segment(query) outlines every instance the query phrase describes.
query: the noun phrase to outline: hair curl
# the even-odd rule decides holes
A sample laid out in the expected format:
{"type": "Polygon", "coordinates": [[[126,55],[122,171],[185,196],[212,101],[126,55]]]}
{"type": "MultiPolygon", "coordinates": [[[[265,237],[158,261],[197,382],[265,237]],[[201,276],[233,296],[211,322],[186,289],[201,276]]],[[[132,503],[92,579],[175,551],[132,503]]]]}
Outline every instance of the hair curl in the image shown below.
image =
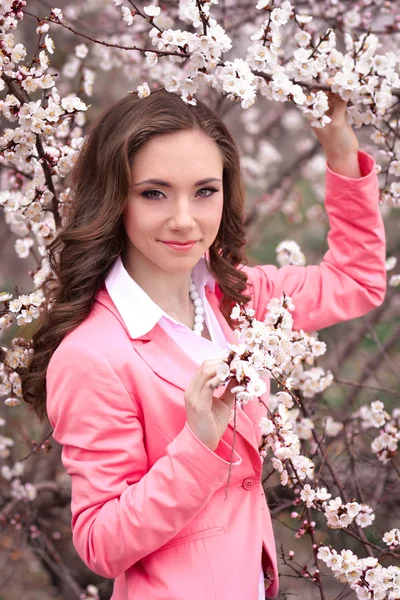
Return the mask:
{"type": "Polygon", "coordinates": [[[245,243],[244,222],[244,190],[238,149],[230,133],[218,115],[199,100],[195,106],[185,103],[178,95],[160,90],[143,99],[128,95],[105,111],[91,126],[71,175],[72,209],[68,217],[68,222],[49,246],[49,260],[56,279],[51,295],[51,309],[44,309],[32,339],[33,353],[29,366],[21,375],[24,400],[32,406],[41,421],[46,418],[46,371],[52,355],[65,336],[75,328],[89,315],[96,297],[116,259],[124,250],[126,238],[122,220],[130,186],[131,168],[135,155],[152,137],[184,130],[201,130],[218,145],[223,159],[223,212],[219,231],[209,250],[210,269],[221,291],[221,311],[231,327],[230,310],[235,303],[247,303],[251,298],[243,293],[247,286],[247,277],[245,272],[236,268],[239,264],[246,264],[247,260],[242,249],[245,243]]]}

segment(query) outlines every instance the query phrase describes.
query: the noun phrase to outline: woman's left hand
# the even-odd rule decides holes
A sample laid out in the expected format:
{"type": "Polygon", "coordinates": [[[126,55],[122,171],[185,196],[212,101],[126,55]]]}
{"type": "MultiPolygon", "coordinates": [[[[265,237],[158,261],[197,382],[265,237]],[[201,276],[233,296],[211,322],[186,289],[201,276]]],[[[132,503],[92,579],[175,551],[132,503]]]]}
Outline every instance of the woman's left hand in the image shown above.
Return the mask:
{"type": "Polygon", "coordinates": [[[327,92],[329,104],[329,109],[326,114],[332,119],[330,123],[321,128],[311,128],[320,142],[325,152],[328,163],[332,170],[342,175],[352,178],[357,178],[361,177],[358,160],[359,142],[351,126],[347,122],[345,117],[347,102],[338,95],[332,92],[327,92]]]}

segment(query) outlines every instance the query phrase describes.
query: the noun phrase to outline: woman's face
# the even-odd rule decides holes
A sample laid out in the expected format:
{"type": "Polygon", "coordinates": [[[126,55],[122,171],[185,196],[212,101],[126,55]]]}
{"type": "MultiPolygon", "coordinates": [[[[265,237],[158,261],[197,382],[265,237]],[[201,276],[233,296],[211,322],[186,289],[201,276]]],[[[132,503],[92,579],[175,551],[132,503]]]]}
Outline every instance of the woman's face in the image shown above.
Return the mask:
{"type": "Polygon", "coordinates": [[[223,160],[217,144],[200,131],[190,130],[157,136],[149,141],[136,155],[132,168],[132,180],[127,208],[124,213],[123,220],[128,239],[125,259],[135,272],[143,268],[173,273],[189,272],[215,240],[221,221],[223,206],[223,160]],[[170,246],[165,242],[192,243],[186,246],[170,246]]]}

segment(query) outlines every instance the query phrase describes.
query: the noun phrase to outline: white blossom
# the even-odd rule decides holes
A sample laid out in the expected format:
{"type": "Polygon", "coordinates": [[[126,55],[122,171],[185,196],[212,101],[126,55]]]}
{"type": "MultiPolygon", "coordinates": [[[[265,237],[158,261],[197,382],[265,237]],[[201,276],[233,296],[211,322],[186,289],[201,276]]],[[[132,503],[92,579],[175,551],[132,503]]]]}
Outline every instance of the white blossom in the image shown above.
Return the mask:
{"type": "Polygon", "coordinates": [[[0,292],[0,302],[5,302],[11,299],[12,299],[12,294],[7,292],[0,292]]]}
{"type": "Polygon", "coordinates": [[[396,287],[400,286],[400,274],[395,274],[397,275],[392,275],[389,280],[389,282],[388,282],[390,287],[396,287]]]}
{"type": "Polygon", "coordinates": [[[144,13],[150,17],[155,17],[159,16],[161,11],[160,7],[152,5],[148,5],[143,8],[144,13]]]}
{"type": "Polygon", "coordinates": [[[302,252],[299,245],[295,241],[291,240],[285,240],[280,242],[276,248],[277,257],[277,261],[280,266],[291,265],[289,264],[303,266],[306,264],[306,260],[305,256],[302,252]]]}
{"type": "Polygon", "coordinates": [[[382,538],[386,545],[394,547],[399,546],[400,546],[400,530],[396,528],[395,528],[385,533],[382,538]]]}
{"type": "Polygon", "coordinates": [[[34,242],[35,241],[31,238],[27,237],[28,238],[20,239],[16,240],[15,244],[15,248],[17,255],[21,258],[27,258],[30,252],[30,248],[33,246],[34,242]]]}
{"type": "Polygon", "coordinates": [[[45,40],[45,46],[47,50],[50,54],[53,54],[55,49],[55,47],[54,43],[52,39],[49,35],[46,35],[45,40]]]}
{"type": "Polygon", "coordinates": [[[82,60],[86,58],[88,54],[89,49],[87,45],[83,43],[78,45],[75,48],[75,53],[76,57],[82,60]]]}
{"type": "Polygon", "coordinates": [[[147,64],[151,67],[155,66],[158,62],[158,56],[156,53],[152,52],[145,52],[146,60],[147,64]]]}
{"type": "Polygon", "coordinates": [[[128,26],[132,25],[134,18],[131,9],[125,6],[122,6],[121,8],[123,19],[127,24],[128,26]]]}
{"type": "Polygon", "coordinates": [[[138,95],[139,98],[144,98],[150,95],[151,92],[149,86],[147,82],[143,82],[143,84],[142,84],[137,87],[138,95]]]}
{"type": "Polygon", "coordinates": [[[330,416],[328,416],[325,421],[324,428],[325,434],[329,437],[334,437],[338,435],[343,429],[343,423],[336,421],[330,416]]]}
{"type": "Polygon", "coordinates": [[[389,271],[394,269],[397,263],[397,257],[393,256],[391,256],[387,258],[385,264],[386,270],[389,271]]]}

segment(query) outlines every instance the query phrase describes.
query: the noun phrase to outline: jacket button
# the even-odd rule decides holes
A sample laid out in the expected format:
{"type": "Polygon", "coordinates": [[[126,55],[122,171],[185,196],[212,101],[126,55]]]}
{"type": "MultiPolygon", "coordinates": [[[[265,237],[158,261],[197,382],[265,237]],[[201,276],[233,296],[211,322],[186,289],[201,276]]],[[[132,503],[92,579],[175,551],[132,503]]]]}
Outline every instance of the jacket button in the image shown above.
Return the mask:
{"type": "Polygon", "coordinates": [[[249,490],[253,489],[255,483],[254,478],[247,478],[243,480],[242,485],[242,486],[245,490],[249,490]]]}

